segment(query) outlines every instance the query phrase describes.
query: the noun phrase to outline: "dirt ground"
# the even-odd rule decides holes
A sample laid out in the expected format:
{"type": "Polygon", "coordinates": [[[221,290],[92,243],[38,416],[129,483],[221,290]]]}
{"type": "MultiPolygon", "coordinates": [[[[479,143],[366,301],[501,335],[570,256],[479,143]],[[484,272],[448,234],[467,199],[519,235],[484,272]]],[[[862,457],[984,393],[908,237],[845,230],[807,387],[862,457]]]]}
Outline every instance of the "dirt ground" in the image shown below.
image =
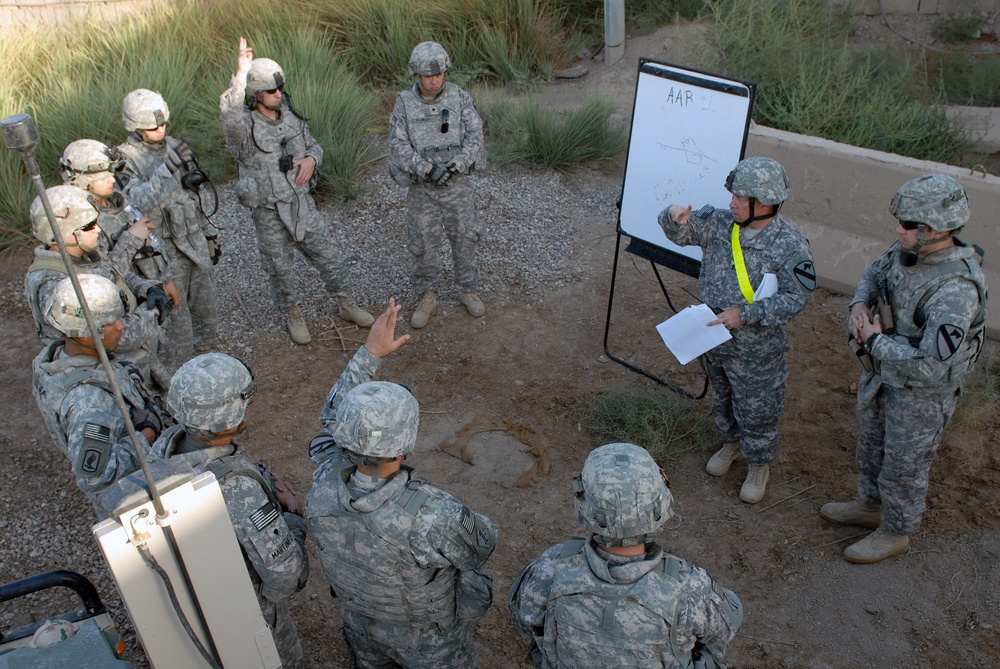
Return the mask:
{"type": "MultiPolygon", "coordinates": [[[[703,472],[710,451],[682,455],[668,467],[679,512],[659,534],[670,551],[706,569],[743,599],[747,618],[727,657],[731,668],[995,667],[1000,656],[1000,607],[993,591],[1000,578],[1000,466],[992,431],[956,428],[948,434],[931,474],[931,489],[923,531],[915,537],[908,555],[870,566],[849,565],[840,552],[862,529],[829,525],[817,515],[819,504],[854,494],[855,385],[858,369],[846,348],[843,324],[847,298],[820,289],[788,330],[792,345],[787,407],[781,425],[781,445],[764,502],[750,507],[737,499],[746,466],[739,464],[719,480],[703,472]]],[[[500,524],[500,545],[487,566],[495,578],[495,604],[475,630],[485,669],[527,667],[521,643],[507,619],[505,593],[521,568],[545,548],[578,532],[571,501],[570,475],[599,442],[580,426],[580,410],[601,391],[653,383],[608,359],[602,346],[616,238],[614,221],[596,215],[579,220],[573,257],[582,270],[571,284],[529,298],[517,293],[484,295],[490,312],[476,321],[459,308],[447,308],[383,365],[378,377],[407,384],[421,403],[420,439],[410,463],[430,479],[500,524]],[[471,441],[475,464],[467,464],[438,448],[475,416],[519,421],[547,436],[552,470],[532,486],[520,489],[513,484],[535,462],[525,446],[503,431],[480,434],[471,441]]],[[[0,495],[0,541],[29,545],[16,562],[0,563],[0,581],[71,564],[75,556],[91,561],[97,549],[89,535],[91,513],[41,424],[30,392],[30,361],[38,349],[28,313],[18,296],[28,254],[19,252],[0,260],[0,310],[5,346],[0,349],[0,385],[6,388],[0,432],[0,463],[5,479],[0,495]]],[[[285,335],[256,339],[249,361],[260,384],[243,444],[305,494],[313,471],[305,452],[324,398],[365,333],[344,328],[347,351],[331,336],[320,336],[308,347],[294,347],[285,335]]],[[[700,390],[702,379],[695,365],[680,368],[657,340],[653,327],[671,314],[648,263],[622,253],[609,340],[611,352],[689,388],[700,390]]],[[[630,42],[628,62],[609,68],[594,63],[585,79],[555,84],[540,94],[558,105],[597,88],[628,106],[639,54],[692,65],[672,56],[670,45],[682,39],[697,48],[699,28],[680,34],[669,28],[630,42]]],[[[312,546],[313,571],[307,588],[292,600],[309,667],[347,666],[336,604],[330,597],[312,546]]],[[[695,283],[673,272],[663,272],[671,297],[678,306],[690,304],[695,283]]],[[[584,179],[621,183],[620,165],[562,177],[569,192],[584,179]]],[[[103,567],[87,572],[110,603],[117,601],[103,567]]],[[[142,665],[141,652],[129,634],[129,657],[142,665]]],[[[708,411],[707,400],[691,401],[691,411],[708,411]]]]}

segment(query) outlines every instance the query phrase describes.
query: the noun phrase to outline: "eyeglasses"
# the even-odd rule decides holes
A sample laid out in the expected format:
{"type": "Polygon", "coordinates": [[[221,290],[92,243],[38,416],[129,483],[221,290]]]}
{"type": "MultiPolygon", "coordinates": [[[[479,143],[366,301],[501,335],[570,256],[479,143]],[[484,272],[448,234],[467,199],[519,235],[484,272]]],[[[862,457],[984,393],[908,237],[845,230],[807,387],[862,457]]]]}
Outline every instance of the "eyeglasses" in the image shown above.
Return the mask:
{"type": "Polygon", "coordinates": [[[279,92],[283,91],[283,88],[284,87],[280,86],[267,90],[262,91],[268,94],[273,95],[279,92]]]}
{"type": "Polygon", "coordinates": [[[905,230],[910,231],[917,230],[919,226],[919,223],[915,222],[908,221],[904,221],[900,220],[899,225],[905,230]]]}
{"type": "Polygon", "coordinates": [[[96,228],[99,222],[95,218],[95,220],[78,229],[83,232],[88,232],[96,228]]]}

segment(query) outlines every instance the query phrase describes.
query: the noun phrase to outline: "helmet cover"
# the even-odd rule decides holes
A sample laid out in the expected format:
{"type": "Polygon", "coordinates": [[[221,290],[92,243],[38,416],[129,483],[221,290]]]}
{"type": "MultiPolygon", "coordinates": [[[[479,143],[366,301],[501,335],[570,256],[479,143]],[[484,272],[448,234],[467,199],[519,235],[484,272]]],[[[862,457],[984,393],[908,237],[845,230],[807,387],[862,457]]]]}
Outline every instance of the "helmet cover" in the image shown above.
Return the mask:
{"type": "Polygon", "coordinates": [[[146,89],[136,89],[128,94],[123,100],[123,123],[126,129],[131,132],[137,130],[154,130],[169,121],[170,111],[165,101],[159,93],[146,89]]]}
{"type": "MultiPolygon", "coordinates": [[[[75,185],[63,184],[46,189],[46,195],[54,214],[56,223],[64,239],[68,240],[74,233],[97,220],[99,212],[88,192],[75,185]]],[[[57,242],[52,231],[40,195],[33,202],[30,209],[32,231],[36,239],[49,247],[57,242]]]]}
{"type": "Polygon", "coordinates": [[[725,184],[726,189],[735,195],[753,198],[764,205],[779,205],[787,199],[789,194],[789,182],[787,174],[783,166],[773,159],[764,157],[753,157],[741,160],[728,175],[725,184]]]}
{"type": "Polygon", "coordinates": [[[273,60],[265,58],[255,58],[252,62],[247,76],[246,95],[252,96],[261,91],[266,91],[283,88],[286,82],[284,72],[278,63],[273,60]]]}
{"type": "Polygon", "coordinates": [[[214,434],[226,431],[239,426],[244,422],[249,404],[256,391],[256,386],[252,372],[241,360],[222,353],[211,352],[194,357],[179,368],[172,378],[166,400],[167,407],[177,422],[186,428],[214,434]]]}
{"type": "Polygon", "coordinates": [[[950,176],[938,174],[929,174],[907,181],[897,192],[890,203],[889,212],[899,220],[906,222],[923,223],[937,232],[957,230],[966,224],[970,216],[968,196],[964,188],[950,176]]]}
{"type": "MultiPolygon", "coordinates": [[[[127,311],[127,299],[115,283],[101,276],[92,274],[80,274],[78,277],[84,298],[93,318],[95,326],[99,329],[124,317],[127,311]]],[[[60,281],[46,300],[43,311],[50,323],[60,332],[71,338],[92,336],[88,328],[84,312],[69,276],[60,281]]]]}
{"type": "Polygon", "coordinates": [[[419,422],[419,405],[413,395],[403,386],[388,382],[366,382],[352,389],[343,400],[337,411],[337,424],[333,436],[338,446],[356,455],[378,458],[392,458],[410,453],[414,450],[419,422]]]}
{"type": "Polygon", "coordinates": [[[411,77],[415,75],[432,76],[447,72],[451,67],[450,57],[442,46],[435,42],[424,42],[417,45],[413,50],[408,64],[407,75],[411,77]]]}

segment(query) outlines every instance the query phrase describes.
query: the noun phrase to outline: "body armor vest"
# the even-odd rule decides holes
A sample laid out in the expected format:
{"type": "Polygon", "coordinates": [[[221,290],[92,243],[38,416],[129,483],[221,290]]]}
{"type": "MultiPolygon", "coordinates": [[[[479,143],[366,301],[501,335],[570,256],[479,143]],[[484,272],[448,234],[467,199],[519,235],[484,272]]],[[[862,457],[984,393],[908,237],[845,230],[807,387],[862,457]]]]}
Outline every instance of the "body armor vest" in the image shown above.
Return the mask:
{"type": "MultiPolygon", "coordinates": [[[[681,565],[678,559],[662,552],[660,561],[633,582],[615,582],[606,563],[584,539],[564,543],[556,567],[545,617],[545,631],[541,646],[548,662],[554,667],[577,668],[630,667],[640,669],[662,666],[665,649],[676,658],[678,667],[690,667],[690,655],[681,653],[677,646],[674,630],[678,601],[681,595],[681,582],[678,577],[681,565]]],[[[633,562],[636,569],[645,567],[633,562]]]]}
{"type": "MultiPolygon", "coordinates": [[[[63,334],[47,323],[42,314],[42,306],[39,302],[38,290],[49,278],[48,273],[57,273],[61,275],[69,275],[60,253],[46,250],[36,250],[35,257],[26,274],[26,283],[29,305],[35,320],[37,334],[44,343],[65,339],[63,334]],[[44,272],[47,274],[33,274],[37,272],[44,272]]],[[[92,274],[111,280],[124,294],[128,302],[128,313],[134,311],[137,305],[137,298],[127,285],[124,277],[116,266],[105,258],[101,257],[98,261],[85,261],[74,264],[77,274],[92,274]]]]}
{"type": "Polygon", "coordinates": [[[461,98],[458,87],[446,81],[440,95],[432,101],[424,100],[412,90],[402,91],[399,95],[405,106],[407,131],[410,142],[414,149],[422,158],[435,165],[446,165],[460,153],[464,139],[464,125],[462,121],[461,98]]]}
{"type": "Polygon", "coordinates": [[[235,190],[241,203],[251,209],[263,205],[271,205],[277,202],[291,202],[309,193],[310,183],[296,186],[294,182],[296,170],[281,170],[281,159],[296,161],[306,157],[306,122],[283,104],[277,121],[271,121],[256,111],[245,112],[249,117],[250,136],[257,150],[237,162],[240,177],[235,190]]]}
{"type": "MultiPolygon", "coordinates": [[[[935,382],[934,387],[939,388],[941,383],[946,383],[953,387],[957,387],[963,376],[972,370],[985,341],[987,288],[982,270],[974,258],[973,249],[965,247],[961,249],[961,257],[940,263],[919,265],[908,267],[901,264],[903,252],[897,254],[889,271],[888,284],[892,302],[895,325],[894,336],[906,337],[911,346],[918,347],[924,334],[926,316],[923,312],[924,302],[940,286],[955,278],[961,278],[972,282],[976,287],[979,298],[979,307],[959,348],[948,360],[950,367],[947,379],[935,382]]],[[[880,372],[883,382],[894,387],[921,388],[920,382],[883,368],[880,372]]]]}
{"type": "MultiPolygon", "coordinates": [[[[314,526],[313,535],[324,537],[321,553],[325,573],[341,605],[347,610],[381,621],[423,627],[435,622],[446,628],[455,623],[457,569],[451,566],[438,569],[421,569],[410,554],[409,535],[418,512],[431,498],[436,489],[419,479],[398,475],[384,485],[394,487],[385,503],[373,511],[365,513],[338,505],[334,508],[310,505],[310,524],[314,526]]],[[[355,465],[347,462],[336,475],[336,486],[345,488],[355,465]]],[[[346,488],[332,498],[349,499],[346,488]]],[[[413,472],[405,466],[404,471],[413,472]]]]}
{"type": "MultiPolygon", "coordinates": [[[[64,452],[68,451],[67,436],[60,422],[62,407],[67,395],[80,384],[95,385],[113,396],[112,386],[98,358],[75,356],[56,358],[57,354],[63,345],[62,341],[50,343],[44,350],[43,354],[35,363],[33,391],[39,407],[51,408],[42,412],[45,424],[53,440],[64,452]]],[[[142,410],[145,405],[145,399],[138,389],[143,387],[140,374],[134,366],[112,359],[111,364],[124,401],[133,410],[142,410]]]]}
{"type": "MultiPolygon", "coordinates": [[[[201,269],[212,269],[212,264],[205,240],[205,218],[197,195],[180,187],[164,195],[157,206],[148,209],[145,213],[164,239],[170,239],[179,250],[201,269]]],[[[127,160],[128,168],[138,174],[142,181],[148,182],[166,160],[167,147],[176,148],[176,140],[168,136],[164,143],[157,146],[146,144],[133,135],[119,147],[127,160]]]]}

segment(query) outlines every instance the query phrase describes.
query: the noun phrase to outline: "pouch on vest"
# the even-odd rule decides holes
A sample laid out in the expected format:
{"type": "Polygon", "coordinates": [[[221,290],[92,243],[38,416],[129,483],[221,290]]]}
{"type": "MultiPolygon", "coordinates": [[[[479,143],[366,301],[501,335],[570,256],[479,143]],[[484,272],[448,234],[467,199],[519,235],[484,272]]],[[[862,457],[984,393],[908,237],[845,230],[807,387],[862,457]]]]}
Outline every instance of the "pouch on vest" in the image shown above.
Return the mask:
{"type": "Polygon", "coordinates": [[[479,620],[488,612],[493,600],[492,577],[478,569],[476,570],[459,572],[457,580],[456,614],[460,619],[471,621],[479,620]]]}
{"type": "Polygon", "coordinates": [[[249,175],[243,176],[242,174],[235,186],[235,192],[240,204],[248,208],[253,209],[261,205],[263,201],[257,181],[256,177],[249,175]]]}

